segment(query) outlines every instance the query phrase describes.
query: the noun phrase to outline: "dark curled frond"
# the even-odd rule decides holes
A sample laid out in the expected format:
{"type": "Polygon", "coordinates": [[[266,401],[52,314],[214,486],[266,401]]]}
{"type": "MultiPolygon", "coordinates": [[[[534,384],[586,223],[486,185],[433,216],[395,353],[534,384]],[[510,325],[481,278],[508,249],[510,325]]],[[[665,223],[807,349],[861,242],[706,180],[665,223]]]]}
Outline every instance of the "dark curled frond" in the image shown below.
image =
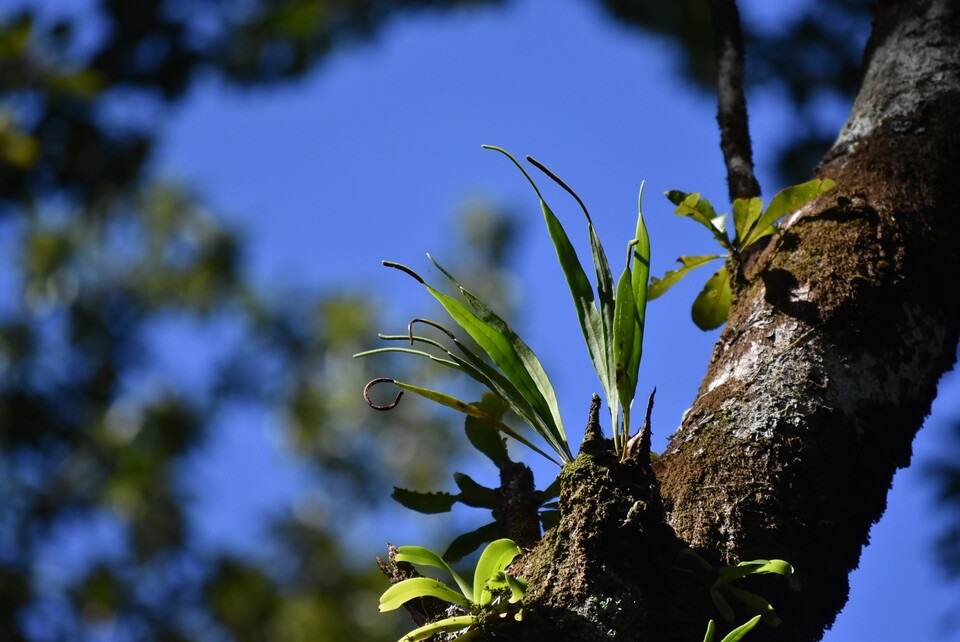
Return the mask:
{"type": "Polygon", "coordinates": [[[378,404],[372,401],[369,395],[371,389],[377,384],[387,382],[394,383],[395,379],[382,377],[373,379],[364,387],[363,394],[364,399],[369,406],[374,409],[380,411],[387,411],[396,407],[404,393],[403,389],[399,390],[393,402],[383,405],[378,404]]]}
{"type": "Polygon", "coordinates": [[[451,340],[456,340],[455,335],[449,330],[438,322],[423,318],[413,318],[408,324],[408,335],[411,346],[414,342],[413,326],[417,323],[422,323],[438,329],[448,336],[451,340]]]}
{"type": "Polygon", "coordinates": [[[576,192],[571,188],[561,179],[544,165],[531,156],[527,155],[525,159],[555,182],[575,199],[580,206],[587,220],[592,224],[592,221],[585,204],[576,192]]]}

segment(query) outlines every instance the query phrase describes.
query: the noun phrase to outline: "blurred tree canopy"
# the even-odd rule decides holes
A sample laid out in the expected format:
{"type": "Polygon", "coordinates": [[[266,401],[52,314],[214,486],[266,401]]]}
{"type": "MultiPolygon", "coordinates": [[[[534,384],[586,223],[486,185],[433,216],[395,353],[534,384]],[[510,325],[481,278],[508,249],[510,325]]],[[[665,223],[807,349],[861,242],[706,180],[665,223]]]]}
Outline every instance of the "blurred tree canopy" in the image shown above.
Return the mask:
{"type": "MultiPolygon", "coordinates": [[[[350,607],[359,593],[375,594],[382,585],[372,564],[352,567],[344,530],[323,517],[279,519],[264,559],[239,559],[228,552],[200,550],[191,539],[188,494],[181,478],[184,461],[225,424],[228,409],[258,403],[281,417],[286,437],[327,494],[355,497],[356,511],[371,509],[391,485],[436,486],[448,473],[439,466],[391,466],[394,441],[384,422],[357,403],[358,392],[372,375],[365,362],[348,360],[381,325],[373,299],[360,292],[277,292],[255,287],[244,270],[244,241],[191,194],[154,176],[151,163],[161,113],[210,73],[235,84],[263,90],[315,70],[330,51],[374,38],[391,16],[403,12],[460,10],[507,3],[503,0],[247,0],[104,0],[63,18],[27,4],[0,14],[0,240],[6,276],[0,288],[0,639],[18,641],[93,639],[107,625],[129,640],[285,640],[392,639],[391,622],[350,607]],[[225,337],[215,350],[196,349],[204,386],[186,384],[157,352],[152,339],[168,325],[225,337]],[[73,572],[53,578],[43,565],[65,529],[81,530],[107,522],[117,546],[89,552],[73,572]],[[116,117],[117,104],[144,105],[136,119],[116,117]]],[[[819,0],[798,4],[791,19],[779,25],[746,23],[750,86],[781,92],[795,112],[797,126],[781,144],[781,173],[804,178],[829,144],[815,111],[826,101],[850,98],[856,86],[860,47],[849,36],[868,10],[867,0],[819,0]],[[786,52],[807,51],[803,58],[782,59],[786,52]]],[[[612,19],[660,36],[675,46],[683,75],[703,90],[713,82],[707,3],[687,0],[670,3],[601,0],[612,19]]],[[[489,224],[464,243],[472,249],[458,272],[504,270],[514,233],[508,218],[489,212],[477,215],[489,224]]],[[[407,440],[419,449],[409,462],[448,462],[455,443],[432,415],[408,415],[403,431],[429,432],[433,438],[407,440]]],[[[400,359],[389,368],[399,375],[410,365],[400,359]]]]}

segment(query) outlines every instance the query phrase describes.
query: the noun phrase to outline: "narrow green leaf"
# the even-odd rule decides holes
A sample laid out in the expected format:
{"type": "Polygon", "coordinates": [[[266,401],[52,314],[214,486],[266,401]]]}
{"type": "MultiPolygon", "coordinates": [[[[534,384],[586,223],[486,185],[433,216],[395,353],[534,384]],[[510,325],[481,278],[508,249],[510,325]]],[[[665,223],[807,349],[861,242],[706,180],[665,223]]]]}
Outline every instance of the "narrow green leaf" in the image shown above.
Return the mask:
{"type": "Polygon", "coordinates": [[[432,257],[427,255],[436,267],[458,288],[472,310],[470,317],[463,315],[462,319],[454,315],[454,311],[461,315],[468,310],[448,307],[451,301],[460,304],[453,299],[443,304],[462,327],[466,329],[497,365],[517,387],[543,420],[550,433],[546,438],[562,457],[573,459],[566,438],[555,391],[540,361],[535,354],[507,323],[481,300],[464,287],[432,257]],[[474,320],[479,321],[481,326],[470,325],[474,320]],[[476,331],[471,333],[471,326],[476,331]],[[502,360],[498,362],[498,354],[502,360]],[[488,349],[487,344],[494,350],[488,349]]]}
{"type": "Polygon", "coordinates": [[[556,460],[517,432],[512,428],[473,405],[451,396],[437,391],[421,387],[394,379],[393,383],[402,389],[416,394],[462,413],[485,421],[507,435],[535,451],[556,464],[561,465],[556,460]]]}
{"type": "Polygon", "coordinates": [[[460,365],[454,362],[423,351],[409,348],[388,347],[370,350],[354,354],[352,358],[360,358],[377,354],[390,353],[402,353],[411,354],[424,357],[446,366],[459,369],[460,365]]]}
{"type": "Polygon", "coordinates": [[[703,642],[713,642],[715,631],[716,626],[712,619],[708,621],[707,630],[703,642]]]}
{"type": "MultiPolygon", "coordinates": [[[[631,370],[631,365],[639,361],[640,347],[637,342],[639,321],[637,317],[637,307],[634,299],[632,277],[629,269],[625,269],[618,281],[613,333],[615,364],[615,377],[618,394],[623,409],[625,421],[628,421],[628,411],[636,390],[637,372],[631,370]]],[[[629,426],[624,426],[625,431],[629,426]]]]}
{"type": "Polygon", "coordinates": [[[449,512],[458,498],[451,494],[442,492],[434,493],[427,493],[407,490],[395,486],[391,497],[405,507],[422,513],[433,514],[445,512],[449,512]]]}
{"type": "Polygon", "coordinates": [[[434,597],[449,602],[469,607],[471,602],[463,595],[451,589],[441,582],[428,578],[421,577],[417,578],[410,578],[393,585],[386,590],[380,598],[379,611],[384,612],[398,608],[409,600],[426,597],[434,597]]]}
{"type": "Polygon", "coordinates": [[[436,622],[430,623],[411,631],[399,639],[399,642],[418,642],[432,637],[438,633],[456,631],[471,626],[477,621],[475,615],[463,615],[443,619],[436,622]]]}
{"type": "Polygon", "coordinates": [[[753,629],[760,620],[760,616],[757,616],[733,630],[725,636],[721,642],[739,642],[749,631],[753,629]]]}
{"type": "Polygon", "coordinates": [[[650,277],[650,242],[642,211],[643,184],[642,183],[638,199],[638,215],[634,241],[632,246],[631,271],[631,281],[632,297],[635,308],[636,322],[634,329],[633,347],[625,366],[629,378],[626,389],[620,391],[624,420],[623,430],[626,436],[630,431],[629,417],[639,378],[639,371],[642,358],[646,308],[648,297],[648,285],[650,277]],[[629,393],[627,397],[622,396],[625,390],[629,393]]]}
{"type": "Polygon", "coordinates": [[[616,314],[613,276],[604,250],[592,222],[588,226],[593,261],[597,278],[597,295],[599,299],[600,318],[601,324],[600,348],[604,364],[603,369],[597,371],[612,414],[615,419],[619,399],[614,394],[616,389],[614,355],[611,350],[613,343],[615,312],[616,314]],[[602,380],[604,376],[608,377],[606,381],[602,380]]]}
{"type": "Polygon", "coordinates": [[[497,508],[499,501],[495,490],[481,485],[466,474],[457,472],[454,476],[455,481],[461,492],[457,499],[462,503],[472,507],[492,509],[497,508]]]}
{"type": "Polygon", "coordinates": [[[638,200],[638,215],[635,233],[635,245],[633,245],[633,256],[631,268],[634,297],[637,309],[638,318],[640,322],[641,334],[644,327],[646,306],[648,299],[648,284],[650,280],[650,263],[651,253],[649,236],[642,212],[642,200],[644,184],[642,182],[638,200]]]}
{"type": "Polygon", "coordinates": [[[753,197],[749,199],[738,198],[733,202],[733,217],[736,235],[734,244],[742,249],[744,247],[743,243],[752,228],[761,215],[762,207],[762,201],[757,197],[753,197]]]}
{"type": "Polygon", "coordinates": [[[443,558],[452,562],[456,562],[475,551],[483,544],[492,541],[500,535],[500,524],[496,522],[492,522],[475,530],[460,535],[454,539],[443,554],[443,558]]]}
{"type": "Polygon", "coordinates": [[[600,346],[604,354],[603,372],[597,368],[597,373],[601,381],[615,422],[618,403],[614,395],[615,388],[613,364],[614,358],[611,350],[613,333],[614,305],[614,285],[613,276],[606,254],[585,204],[576,192],[545,166],[528,155],[527,160],[553,180],[572,196],[580,206],[587,221],[592,258],[597,279],[597,292],[601,322],[602,340],[600,346]]]}
{"type": "Polygon", "coordinates": [[[502,538],[490,543],[481,554],[476,567],[474,579],[474,599],[481,606],[491,603],[492,595],[487,587],[488,580],[506,569],[515,558],[523,552],[511,539],[502,538]]]}
{"type": "Polygon", "coordinates": [[[722,325],[727,319],[732,298],[732,293],[727,268],[723,267],[708,280],[703,289],[694,301],[692,309],[692,317],[697,326],[703,330],[712,330],[722,325]]]}
{"type": "Polygon", "coordinates": [[[546,203],[534,182],[516,159],[503,149],[491,146],[483,147],[497,151],[508,157],[521,171],[533,187],[539,199],[544,218],[560,264],[572,296],[576,312],[585,340],[591,361],[609,400],[613,391],[608,355],[604,338],[602,317],[596,306],[593,289],[572,244],[559,220],[546,203]]]}
{"type": "Polygon", "coordinates": [[[748,234],[742,247],[746,247],[765,235],[766,231],[779,219],[788,213],[795,211],[813,199],[825,193],[834,187],[835,183],[829,179],[814,179],[807,182],[781,190],[773,199],[748,234]]]}
{"type": "MultiPolygon", "coordinates": [[[[493,392],[493,397],[508,405],[510,409],[523,419],[541,436],[547,430],[542,420],[516,387],[503,375],[457,339],[452,337],[454,343],[462,353],[463,358],[451,352],[443,344],[428,338],[414,335],[412,340],[433,346],[446,353],[450,360],[443,359],[427,352],[405,348],[383,348],[353,355],[359,357],[382,352],[401,352],[425,357],[443,365],[461,370],[493,392]]],[[[380,335],[381,339],[409,341],[410,335],[380,335]]],[[[504,413],[499,409],[495,415],[499,420],[504,413]]],[[[478,407],[485,409],[481,403],[478,407]]]]}
{"type": "Polygon", "coordinates": [[[675,270],[669,271],[661,278],[652,277],[647,293],[648,300],[654,300],[663,294],[677,283],[692,270],[711,261],[722,257],[722,255],[714,254],[712,255],[690,256],[682,256],[677,261],[681,263],[681,267],[675,270]]]}
{"type": "Polygon", "coordinates": [[[455,581],[466,599],[473,602],[474,595],[470,584],[463,579],[451,566],[438,555],[432,551],[424,547],[418,546],[402,546],[398,548],[395,557],[396,561],[427,566],[447,571],[455,581]]]}

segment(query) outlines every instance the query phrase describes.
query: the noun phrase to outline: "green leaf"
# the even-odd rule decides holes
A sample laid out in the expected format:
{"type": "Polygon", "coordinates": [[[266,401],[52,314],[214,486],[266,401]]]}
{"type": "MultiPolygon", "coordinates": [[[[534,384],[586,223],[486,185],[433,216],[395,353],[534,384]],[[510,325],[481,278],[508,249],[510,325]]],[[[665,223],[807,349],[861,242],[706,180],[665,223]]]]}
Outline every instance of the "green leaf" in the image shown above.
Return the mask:
{"type": "Polygon", "coordinates": [[[725,249],[732,249],[729,239],[725,231],[724,216],[718,215],[708,200],[700,197],[699,193],[684,194],[680,192],[672,191],[667,193],[667,197],[677,205],[675,215],[688,217],[704,226],[725,249]],[[682,194],[682,200],[675,200],[682,194]]]}
{"type": "Polygon", "coordinates": [[[429,638],[441,632],[456,631],[472,625],[477,621],[476,616],[472,615],[463,615],[443,619],[436,622],[430,623],[411,631],[399,639],[399,642],[418,642],[429,638]]]}
{"type": "Polygon", "coordinates": [[[753,629],[760,620],[760,616],[757,616],[733,630],[725,636],[721,642],[739,642],[749,631],[753,629]]]}
{"type": "Polygon", "coordinates": [[[450,565],[434,552],[424,547],[418,546],[402,546],[397,549],[397,553],[395,557],[396,561],[423,565],[444,570],[448,572],[457,584],[466,599],[472,602],[474,597],[470,584],[465,581],[450,565]]]}
{"type": "Polygon", "coordinates": [[[692,270],[711,261],[719,258],[723,258],[722,255],[714,254],[712,255],[690,256],[682,256],[677,261],[681,263],[681,267],[675,270],[669,271],[661,278],[652,277],[647,295],[649,300],[654,300],[663,294],[677,283],[692,270]]]}
{"type": "Polygon", "coordinates": [[[515,577],[508,573],[505,573],[506,580],[511,590],[512,595],[509,601],[511,603],[516,603],[522,600],[525,594],[527,583],[524,579],[515,577]]]}
{"type": "Polygon", "coordinates": [[[476,602],[482,606],[489,604],[493,596],[487,587],[488,580],[505,570],[516,557],[522,553],[521,549],[512,540],[504,538],[491,542],[482,552],[476,567],[474,579],[474,597],[476,602]]]}
{"type": "Polygon", "coordinates": [[[711,618],[708,622],[707,630],[703,642],[713,642],[713,638],[715,633],[715,623],[711,618]]]}
{"type": "Polygon", "coordinates": [[[455,321],[468,332],[533,408],[542,422],[543,436],[565,461],[572,461],[573,457],[567,444],[555,391],[541,363],[534,353],[507,324],[482,301],[458,283],[455,278],[428,254],[431,261],[460,290],[472,310],[455,299],[439,292],[424,282],[425,286],[443,306],[455,321]]]}
{"type": "Polygon", "coordinates": [[[458,498],[451,494],[442,492],[434,493],[424,493],[395,487],[391,497],[396,501],[405,507],[422,513],[433,514],[445,512],[449,512],[458,498]]]}
{"type": "Polygon", "coordinates": [[[712,330],[722,325],[727,319],[732,298],[732,293],[727,268],[724,266],[707,281],[703,289],[694,301],[692,309],[692,317],[697,326],[703,330],[712,330]]]}
{"type": "Polygon", "coordinates": [[[815,179],[804,183],[783,189],[773,198],[767,208],[756,222],[743,244],[743,249],[769,233],[769,228],[779,219],[786,214],[797,210],[808,202],[832,189],[836,183],[829,179],[815,179]]]}
{"type": "Polygon", "coordinates": [[[774,573],[784,576],[790,576],[794,571],[793,566],[784,560],[778,559],[770,560],[760,559],[758,560],[744,561],[735,566],[724,566],[718,572],[718,578],[714,585],[719,586],[749,575],[774,573]]]}
{"type": "Polygon", "coordinates": [[[760,217],[762,209],[762,201],[757,197],[753,197],[749,199],[738,198],[733,202],[733,217],[736,234],[734,244],[742,249],[744,247],[743,242],[756,222],[760,217]]]}
{"type": "MultiPolygon", "coordinates": [[[[546,430],[536,412],[519,391],[507,378],[457,339],[451,332],[439,324],[426,322],[442,330],[450,337],[463,355],[463,358],[451,352],[441,343],[425,337],[414,335],[412,341],[426,343],[446,353],[451,359],[444,359],[423,351],[406,348],[385,348],[358,353],[355,358],[381,353],[390,352],[408,353],[429,358],[438,363],[464,372],[493,392],[493,397],[508,405],[510,409],[527,422],[541,436],[546,430]]],[[[380,339],[410,341],[410,335],[380,335],[380,339]]],[[[490,406],[496,411],[492,415],[499,419],[504,415],[498,404],[490,406]]],[[[486,407],[482,401],[476,406],[482,409],[486,407]]],[[[418,280],[419,276],[411,272],[418,280]]],[[[530,443],[520,439],[521,443],[530,443]]],[[[399,269],[407,270],[402,265],[399,269]]]]}
{"type": "MultiPolygon", "coordinates": [[[[479,451],[485,455],[499,468],[503,467],[509,460],[505,441],[496,429],[487,423],[473,417],[467,416],[465,424],[465,432],[470,443],[479,451]]],[[[506,402],[497,394],[489,393],[484,393],[481,401],[474,404],[490,415],[502,420],[503,415],[507,408],[506,402]]]]}
{"type": "Polygon", "coordinates": [[[496,522],[492,522],[477,529],[461,535],[454,539],[443,554],[443,558],[452,562],[456,562],[475,551],[483,544],[492,541],[500,535],[500,524],[496,522]]]}
{"type": "Polygon", "coordinates": [[[517,160],[503,149],[491,146],[483,146],[506,155],[522,172],[537,193],[546,224],[560,264],[572,296],[576,312],[585,340],[589,355],[609,401],[614,391],[605,340],[603,319],[596,306],[593,289],[571,242],[559,220],[546,203],[535,184],[517,160]]]}
{"type": "Polygon", "coordinates": [[[441,582],[428,578],[421,577],[417,578],[410,578],[393,585],[386,590],[380,598],[379,611],[383,612],[393,610],[400,607],[409,600],[426,597],[434,597],[444,601],[463,605],[469,607],[471,602],[463,595],[451,589],[441,582]]]}
{"type": "Polygon", "coordinates": [[[472,507],[485,508],[493,510],[498,506],[499,502],[496,491],[481,485],[465,474],[457,472],[454,476],[455,481],[461,492],[458,498],[460,502],[472,507]]]}
{"type": "Polygon", "coordinates": [[[473,405],[451,396],[440,392],[397,380],[393,380],[394,384],[406,391],[412,392],[430,400],[465,414],[485,421],[507,435],[525,445],[554,463],[559,464],[556,460],[506,424],[473,405]]]}
{"type": "Polygon", "coordinates": [[[637,372],[630,369],[633,364],[638,364],[641,347],[639,343],[639,322],[636,303],[634,299],[632,277],[630,270],[626,268],[618,281],[613,332],[615,363],[615,379],[619,398],[622,405],[626,421],[628,417],[628,410],[635,393],[637,382],[637,372]]]}
{"type": "Polygon", "coordinates": [[[638,215],[635,233],[635,243],[633,247],[633,256],[631,268],[634,296],[642,337],[645,320],[646,305],[648,300],[648,285],[650,278],[650,259],[651,255],[649,235],[647,230],[642,212],[642,200],[644,184],[641,184],[640,192],[638,198],[638,215]]]}

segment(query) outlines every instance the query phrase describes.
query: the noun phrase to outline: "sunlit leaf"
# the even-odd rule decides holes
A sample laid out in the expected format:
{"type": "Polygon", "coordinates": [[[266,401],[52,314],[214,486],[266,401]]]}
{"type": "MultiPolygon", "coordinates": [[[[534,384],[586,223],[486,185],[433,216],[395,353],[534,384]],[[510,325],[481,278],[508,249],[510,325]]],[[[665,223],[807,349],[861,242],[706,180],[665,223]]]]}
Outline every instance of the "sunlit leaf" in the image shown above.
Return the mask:
{"type": "Polygon", "coordinates": [[[722,255],[715,254],[711,255],[691,256],[682,256],[677,260],[681,263],[681,267],[675,270],[669,271],[661,278],[652,277],[647,295],[649,300],[654,300],[663,294],[677,283],[692,270],[711,261],[722,257],[722,255]]]}
{"type": "Polygon", "coordinates": [[[788,213],[795,211],[811,200],[825,193],[834,187],[835,183],[829,179],[815,179],[804,183],[783,189],[772,199],[768,207],[759,218],[743,243],[743,247],[746,247],[765,235],[769,228],[779,219],[788,213]]]}
{"type": "Polygon", "coordinates": [[[709,620],[706,633],[703,642],[713,642],[713,638],[715,633],[715,624],[713,620],[709,620]]]}
{"type": "Polygon", "coordinates": [[[732,298],[732,293],[727,268],[723,267],[708,280],[703,289],[694,301],[692,308],[692,317],[697,326],[703,330],[712,330],[726,322],[732,298]]]}
{"type": "Polygon", "coordinates": [[[735,244],[743,248],[743,242],[756,222],[760,217],[762,209],[762,201],[757,197],[753,197],[748,199],[739,198],[734,200],[733,207],[733,217],[736,235],[735,244]]]}
{"type": "Polygon", "coordinates": [[[535,184],[520,164],[506,151],[498,147],[483,146],[506,155],[521,171],[533,187],[539,197],[546,224],[560,264],[572,296],[576,312],[585,340],[589,355],[606,394],[609,400],[613,392],[612,381],[604,336],[604,329],[602,317],[595,303],[594,291],[571,242],[559,220],[546,203],[535,184]]]}
{"type": "Polygon", "coordinates": [[[451,396],[437,391],[413,385],[405,382],[394,380],[393,383],[402,389],[416,394],[462,413],[485,421],[507,435],[525,445],[541,455],[559,465],[556,460],[506,424],[473,405],[451,396]]]}
{"type": "MultiPolygon", "coordinates": [[[[432,257],[428,256],[431,261],[459,290],[472,310],[472,314],[465,315],[466,310],[455,300],[447,297],[445,301],[438,298],[454,319],[471,334],[474,339],[485,351],[537,412],[549,434],[542,435],[565,460],[573,460],[566,438],[555,391],[540,361],[535,354],[507,323],[481,300],[464,287],[432,257]]],[[[427,286],[436,297],[440,293],[427,286]]]]}
{"type": "Polygon", "coordinates": [[[760,574],[767,574],[772,573],[787,576],[791,575],[794,571],[793,567],[788,562],[779,559],[769,560],[761,559],[741,562],[735,566],[724,566],[718,572],[718,578],[715,584],[717,586],[736,580],[749,575],[760,574]]]}
{"type": "Polygon", "coordinates": [[[638,363],[640,350],[639,321],[637,317],[637,307],[634,299],[631,272],[626,268],[618,281],[613,333],[615,362],[615,378],[619,398],[626,414],[635,394],[637,379],[637,372],[631,370],[631,364],[638,363]]]}
{"type": "MultiPolygon", "coordinates": [[[[436,622],[430,623],[411,631],[399,639],[399,642],[417,642],[428,639],[441,632],[456,631],[468,627],[476,622],[476,617],[472,615],[463,615],[443,619],[436,622]]],[[[457,639],[462,639],[462,635],[457,639]]]]}
{"type": "Polygon", "coordinates": [[[509,539],[504,538],[493,541],[482,552],[476,567],[474,579],[474,593],[475,601],[482,606],[491,602],[492,595],[487,587],[487,581],[498,573],[503,572],[522,551],[516,543],[509,539]]]}
{"type": "Polygon", "coordinates": [[[739,642],[749,631],[753,629],[760,620],[760,616],[757,616],[733,630],[724,637],[720,642],[739,642]]]}
{"type": "Polygon", "coordinates": [[[522,600],[526,590],[527,584],[526,580],[522,578],[518,578],[506,572],[505,576],[512,593],[509,603],[516,603],[522,600]]]}
{"type": "Polygon", "coordinates": [[[685,193],[677,191],[670,191],[665,194],[677,207],[675,212],[676,216],[684,216],[688,217],[704,226],[724,248],[732,249],[728,238],[724,230],[723,217],[718,215],[708,200],[700,197],[700,193],[685,193]]]}
{"type": "Polygon", "coordinates": [[[395,559],[399,562],[404,562],[415,564],[423,565],[444,570],[448,572],[457,584],[466,599],[472,601],[474,596],[470,584],[460,577],[452,567],[438,555],[432,551],[424,547],[418,546],[402,546],[397,549],[395,559]]]}
{"type": "Polygon", "coordinates": [[[392,585],[381,595],[379,607],[380,612],[390,611],[400,607],[409,600],[426,597],[434,597],[444,601],[463,605],[469,607],[470,601],[463,595],[453,590],[441,582],[428,578],[421,577],[407,579],[392,585]]]}

